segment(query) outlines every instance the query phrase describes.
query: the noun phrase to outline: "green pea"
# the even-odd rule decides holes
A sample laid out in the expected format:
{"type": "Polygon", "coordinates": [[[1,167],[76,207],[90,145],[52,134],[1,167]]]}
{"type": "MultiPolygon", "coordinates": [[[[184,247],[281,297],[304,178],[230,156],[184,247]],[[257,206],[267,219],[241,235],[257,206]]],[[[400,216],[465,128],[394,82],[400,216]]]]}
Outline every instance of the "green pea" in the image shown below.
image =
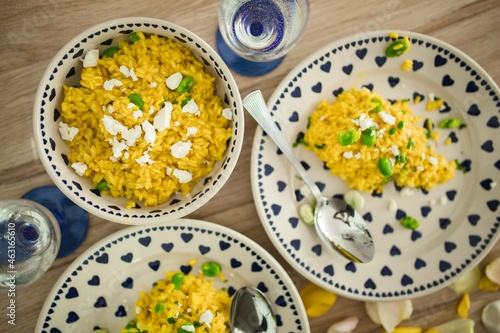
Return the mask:
{"type": "Polygon", "coordinates": [[[377,104],[377,106],[369,112],[373,112],[377,113],[381,111],[382,111],[382,100],[379,98],[375,97],[371,99],[371,102],[373,102],[377,104]]]}
{"type": "Polygon", "coordinates": [[[419,226],[419,222],[414,218],[410,216],[405,216],[401,221],[402,226],[409,229],[414,230],[418,228],[419,226]]]}
{"type": "Polygon", "coordinates": [[[161,313],[165,311],[165,304],[161,302],[157,302],[159,303],[156,303],[154,310],[154,312],[158,314],[159,313],[161,313]]]}
{"type": "Polygon", "coordinates": [[[195,84],[196,83],[193,77],[189,76],[185,76],[181,81],[178,87],[177,88],[177,92],[180,94],[184,93],[190,90],[195,84]]]}
{"type": "Polygon", "coordinates": [[[139,40],[140,40],[140,38],[135,32],[130,35],[130,39],[132,42],[133,43],[134,43],[139,40]]]}
{"type": "Polygon", "coordinates": [[[428,131],[426,132],[426,136],[428,139],[430,138],[432,134],[432,130],[434,127],[434,125],[431,119],[427,118],[426,118],[424,122],[424,128],[428,131]]]}
{"type": "Polygon", "coordinates": [[[216,262],[207,262],[202,265],[201,269],[204,275],[211,277],[214,277],[219,275],[221,271],[221,269],[220,265],[216,262]]]}
{"type": "Polygon", "coordinates": [[[400,121],[397,126],[397,128],[401,130],[401,128],[402,130],[404,126],[404,122],[402,121],[400,121]]]}
{"type": "Polygon", "coordinates": [[[394,135],[396,133],[396,129],[394,128],[392,128],[388,131],[389,135],[394,135]]]}
{"type": "Polygon", "coordinates": [[[385,55],[388,57],[395,57],[399,56],[405,52],[408,48],[409,46],[407,41],[403,39],[398,39],[390,44],[385,51],[385,55]]]}
{"type": "Polygon", "coordinates": [[[379,170],[385,177],[389,177],[393,175],[392,163],[391,162],[388,158],[381,158],[378,163],[379,170]]]}
{"type": "Polygon", "coordinates": [[[176,290],[180,289],[181,286],[184,280],[184,274],[181,272],[174,274],[171,279],[171,283],[174,284],[176,290]]]}
{"type": "Polygon", "coordinates": [[[373,126],[364,130],[361,135],[361,140],[362,144],[369,146],[373,146],[375,144],[376,140],[376,128],[373,126]]]}
{"type": "Polygon", "coordinates": [[[110,47],[103,51],[103,56],[105,56],[111,58],[120,50],[116,47],[110,47]]]}
{"type": "Polygon", "coordinates": [[[102,191],[109,190],[108,184],[107,184],[106,180],[102,180],[104,181],[99,182],[96,187],[99,191],[102,191]]]}
{"type": "Polygon", "coordinates": [[[343,146],[345,146],[354,143],[358,140],[359,135],[357,131],[352,129],[348,129],[347,131],[339,133],[337,138],[339,143],[343,146]]]}
{"type": "Polygon", "coordinates": [[[138,106],[140,110],[143,110],[144,104],[140,95],[136,93],[133,93],[129,95],[129,98],[132,103],[138,106]]]}
{"type": "Polygon", "coordinates": [[[442,129],[446,128],[450,129],[452,128],[456,128],[460,126],[462,122],[460,118],[449,118],[442,120],[439,124],[439,128],[443,128],[442,129]]]}

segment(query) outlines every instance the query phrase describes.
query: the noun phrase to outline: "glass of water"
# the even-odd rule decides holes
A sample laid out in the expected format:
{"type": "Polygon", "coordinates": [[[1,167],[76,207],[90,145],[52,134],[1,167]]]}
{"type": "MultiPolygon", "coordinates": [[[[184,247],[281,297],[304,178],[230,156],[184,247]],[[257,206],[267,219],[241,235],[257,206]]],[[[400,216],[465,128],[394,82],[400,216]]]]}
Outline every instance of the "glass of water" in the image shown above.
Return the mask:
{"type": "Polygon", "coordinates": [[[309,13],[309,2],[305,0],[221,0],[219,6],[219,27],[216,38],[217,47],[220,55],[227,65],[233,70],[241,74],[249,76],[256,76],[265,74],[275,69],[281,62],[286,54],[294,47],[305,30],[309,13]]]}
{"type": "Polygon", "coordinates": [[[45,186],[33,190],[24,195],[22,199],[0,200],[0,295],[28,285],[36,280],[49,269],[56,257],[61,257],[73,252],[83,241],[86,235],[88,227],[88,213],[73,203],[55,186],[45,186]]]}

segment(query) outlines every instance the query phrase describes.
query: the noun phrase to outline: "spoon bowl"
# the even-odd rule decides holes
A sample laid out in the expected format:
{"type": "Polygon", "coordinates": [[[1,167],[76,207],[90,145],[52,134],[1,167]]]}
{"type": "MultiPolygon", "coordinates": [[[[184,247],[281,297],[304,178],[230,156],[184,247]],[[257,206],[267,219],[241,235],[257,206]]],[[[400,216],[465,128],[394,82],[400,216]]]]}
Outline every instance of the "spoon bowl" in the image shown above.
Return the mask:
{"type": "Polygon", "coordinates": [[[244,106],[248,112],[256,121],[288,159],[303,180],[310,189],[317,202],[314,213],[314,223],[316,231],[324,243],[338,252],[348,259],[354,262],[365,263],[369,262],[373,259],[375,250],[373,240],[366,223],[360,214],[344,201],[336,198],[330,198],[323,196],[319,188],[310,177],[302,165],[296,158],[289,145],[271,117],[268,109],[260,90],[255,90],[246,96],[243,101],[244,106]]]}
{"type": "Polygon", "coordinates": [[[242,287],[235,292],[231,305],[230,315],[231,331],[233,333],[272,333],[276,332],[277,328],[276,318],[272,307],[265,295],[256,288],[252,287],[242,287]]]}

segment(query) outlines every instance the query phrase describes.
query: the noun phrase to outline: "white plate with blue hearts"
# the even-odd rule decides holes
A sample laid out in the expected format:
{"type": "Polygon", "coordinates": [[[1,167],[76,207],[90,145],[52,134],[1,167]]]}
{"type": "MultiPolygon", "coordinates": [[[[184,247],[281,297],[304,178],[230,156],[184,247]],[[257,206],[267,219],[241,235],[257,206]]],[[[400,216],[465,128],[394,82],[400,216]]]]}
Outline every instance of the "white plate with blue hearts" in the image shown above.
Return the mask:
{"type": "MultiPolygon", "coordinates": [[[[353,36],[337,41],[314,53],[291,71],[274,92],[267,104],[273,116],[291,146],[300,132],[305,132],[309,116],[322,99],[333,101],[340,92],[355,87],[359,89],[365,86],[388,99],[412,99],[418,95],[423,102],[411,105],[415,114],[430,118],[436,123],[441,119],[453,116],[461,117],[468,127],[443,133],[435,149],[451,160],[457,159],[466,173],[458,171],[454,179],[433,189],[427,193],[417,190],[412,196],[403,196],[407,193],[389,183],[381,196],[363,193],[366,203],[360,212],[368,223],[374,238],[376,253],[373,262],[362,264],[350,262],[322,244],[313,227],[300,222],[297,208],[306,200],[299,191],[304,184],[271,140],[259,127],[256,131],[251,165],[252,189],[258,212],[266,232],[285,259],[307,279],[331,291],[349,298],[373,301],[407,299],[428,294],[447,286],[456,278],[476,265],[498,240],[500,220],[499,213],[500,186],[495,186],[500,180],[499,88],[487,73],[469,57],[457,49],[437,39],[411,32],[400,31],[399,36],[408,36],[412,45],[409,52],[397,58],[387,58],[383,53],[390,43],[388,30],[353,36]],[[440,111],[426,112],[425,107],[430,95],[442,98],[446,105],[440,111]],[[402,227],[399,220],[407,214],[420,220],[420,227],[413,231],[402,227]],[[407,71],[400,69],[405,58],[413,61],[413,70],[407,71]],[[397,211],[387,209],[391,198],[397,205],[397,211]],[[451,145],[444,143],[449,136],[451,145]]],[[[293,151],[326,195],[342,197],[348,188],[344,182],[323,168],[323,163],[312,153],[299,146],[293,151]]]]}
{"type": "Polygon", "coordinates": [[[165,225],[145,227],[131,227],[110,235],[90,248],[71,264],[53,287],[39,315],[36,331],[49,333],[64,332],[91,332],[97,328],[105,328],[112,332],[119,332],[134,316],[135,303],[139,296],[140,291],[149,291],[157,280],[165,278],[165,272],[180,270],[186,274],[190,272],[198,276],[201,264],[207,261],[215,261],[219,263],[228,282],[222,282],[219,278],[214,279],[214,287],[219,288],[226,288],[229,294],[234,293],[239,287],[248,285],[257,287],[266,294],[275,309],[279,332],[310,332],[307,316],[297,290],[287,273],[273,257],[259,245],[245,236],[225,227],[204,221],[186,219],[182,219],[165,225]],[[193,266],[187,265],[191,259],[197,259],[197,264],[193,266]]]}

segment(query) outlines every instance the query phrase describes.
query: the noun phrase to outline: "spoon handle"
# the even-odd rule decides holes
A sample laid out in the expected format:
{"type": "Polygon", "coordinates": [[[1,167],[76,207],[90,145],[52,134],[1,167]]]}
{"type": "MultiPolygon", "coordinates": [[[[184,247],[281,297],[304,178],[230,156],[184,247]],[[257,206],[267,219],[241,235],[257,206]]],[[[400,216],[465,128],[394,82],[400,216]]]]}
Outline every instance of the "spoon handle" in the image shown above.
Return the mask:
{"type": "Polygon", "coordinates": [[[302,165],[297,159],[293,153],[291,148],[270,114],[262,94],[260,90],[254,90],[243,99],[243,104],[248,112],[256,121],[260,126],[272,139],[276,145],[289,160],[302,179],[310,189],[314,197],[318,200],[322,195],[318,187],[310,177],[302,165]]]}

